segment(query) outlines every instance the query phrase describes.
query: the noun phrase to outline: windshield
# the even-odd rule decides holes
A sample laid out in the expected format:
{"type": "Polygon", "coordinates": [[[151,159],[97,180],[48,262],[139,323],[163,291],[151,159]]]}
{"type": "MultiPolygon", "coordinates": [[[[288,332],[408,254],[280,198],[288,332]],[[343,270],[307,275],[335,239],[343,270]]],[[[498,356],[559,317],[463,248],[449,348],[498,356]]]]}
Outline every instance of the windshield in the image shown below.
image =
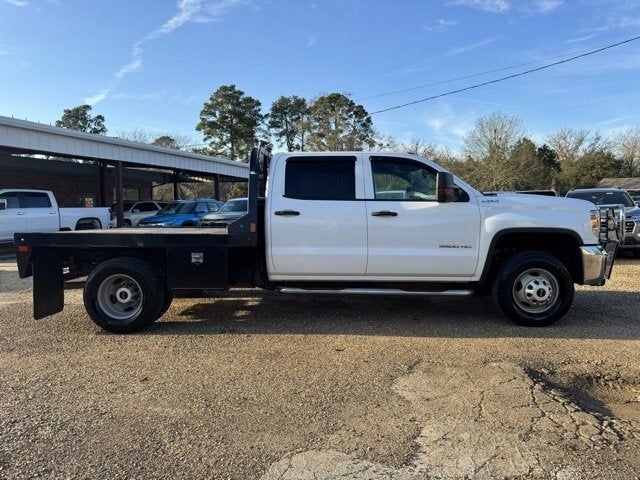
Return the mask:
{"type": "Polygon", "coordinates": [[[247,211],[247,199],[239,199],[237,200],[231,200],[227,202],[220,208],[219,212],[243,212],[247,211]]]}
{"type": "Polygon", "coordinates": [[[573,192],[569,192],[566,197],[581,199],[589,201],[597,205],[617,205],[621,204],[627,207],[634,207],[635,205],[630,196],[624,191],[603,191],[593,190],[595,191],[573,192]]]}
{"type": "Polygon", "coordinates": [[[187,214],[191,213],[195,210],[196,202],[172,202],[159,211],[158,214],[187,214]]]}

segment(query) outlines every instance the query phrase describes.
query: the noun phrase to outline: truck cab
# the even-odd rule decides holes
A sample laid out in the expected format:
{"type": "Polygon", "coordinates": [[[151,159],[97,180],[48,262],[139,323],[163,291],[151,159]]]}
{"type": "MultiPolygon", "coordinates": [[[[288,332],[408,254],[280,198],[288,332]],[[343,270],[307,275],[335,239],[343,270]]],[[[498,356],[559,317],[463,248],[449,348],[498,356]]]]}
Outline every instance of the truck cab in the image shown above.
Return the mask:
{"type": "Polygon", "coordinates": [[[20,277],[34,276],[34,316],[39,319],[64,309],[64,281],[88,275],[84,296],[86,310],[97,325],[111,332],[129,332],[143,329],[164,314],[174,295],[204,296],[234,287],[256,287],[288,294],[335,294],[464,296],[491,291],[501,312],[516,323],[527,326],[547,326],[562,317],[572,305],[575,284],[602,285],[611,274],[615,252],[625,233],[614,207],[601,209],[583,200],[510,193],[486,196],[432,161],[406,153],[354,152],[315,152],[270,154],[258,148],[252,150],[246,214],[222,228],[164,228],[46,234],[15,234],[20,277]]]}

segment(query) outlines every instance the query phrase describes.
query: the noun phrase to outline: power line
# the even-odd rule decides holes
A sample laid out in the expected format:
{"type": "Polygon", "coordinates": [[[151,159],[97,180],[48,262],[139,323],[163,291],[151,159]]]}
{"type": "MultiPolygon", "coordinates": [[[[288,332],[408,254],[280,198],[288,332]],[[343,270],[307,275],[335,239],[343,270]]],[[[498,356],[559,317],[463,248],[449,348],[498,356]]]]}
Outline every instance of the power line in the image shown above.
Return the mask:
{"type": "Polygon", "coordinates": [[[501,82],[507,80],[519,77],[566,63],[588,56],[635,41],[640,40],[640,36],[636,36],[628,39],[577,55],[563,60],[513,74],[455,90],[417,100],[375,111],[369,115],[372,115],[402,108],[462,92],[501,82]]]}
{"type": "Polygon", "coordinates": [[[362,101],[394,95],[424,88],[453,82],[461,80],[468,79],[489,74],[540,63],[582,53],[590,51],[585,49],[577,51],[569,52],[564,54],[524,63],[508,66],[486,71],[453,78],[407,88],[361,98],[355,99],[357,101],[362,101]]]}

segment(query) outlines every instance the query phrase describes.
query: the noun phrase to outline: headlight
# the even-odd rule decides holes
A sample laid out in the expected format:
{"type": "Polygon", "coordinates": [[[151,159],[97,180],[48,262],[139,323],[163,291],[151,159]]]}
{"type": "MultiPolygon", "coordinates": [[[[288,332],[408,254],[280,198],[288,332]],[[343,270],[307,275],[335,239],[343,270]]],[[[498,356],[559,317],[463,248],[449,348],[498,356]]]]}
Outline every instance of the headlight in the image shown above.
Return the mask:
{"type": "Polygon", "coordinates": [[[600,232],[600,216],[599,211],[595,210],[591,210],[590,213],[590,224],[593,232],[595,236],[599,238],[600,232]]]}

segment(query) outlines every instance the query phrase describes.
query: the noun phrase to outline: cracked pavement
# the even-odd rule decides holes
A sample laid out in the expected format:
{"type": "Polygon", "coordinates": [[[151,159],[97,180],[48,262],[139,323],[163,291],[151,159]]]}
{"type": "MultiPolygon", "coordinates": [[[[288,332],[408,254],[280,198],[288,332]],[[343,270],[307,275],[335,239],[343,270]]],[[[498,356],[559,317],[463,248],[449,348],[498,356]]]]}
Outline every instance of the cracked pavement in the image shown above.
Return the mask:
{"type": "Polygon", "coordinates": [[[600,478],[632,479],[640,477],[640,262],[623,259],[616,264],[613,278],[605,288],[578,288],[573,310],[552,328],[528,329],[511,325],[494,311],[487,297],[459,300],[403,298],[289,297],[247,290],[205,300],[177,299],[165,317],[144,334],[121,336],[103,334],[86,318],[79,291],[68,291],[65,312],[42,321],[31,320],[29,283],[15,280],[15,272],[0,268],[0,478],[168,478],[296,479],[534,478],[567,479],[600,478]]]}

